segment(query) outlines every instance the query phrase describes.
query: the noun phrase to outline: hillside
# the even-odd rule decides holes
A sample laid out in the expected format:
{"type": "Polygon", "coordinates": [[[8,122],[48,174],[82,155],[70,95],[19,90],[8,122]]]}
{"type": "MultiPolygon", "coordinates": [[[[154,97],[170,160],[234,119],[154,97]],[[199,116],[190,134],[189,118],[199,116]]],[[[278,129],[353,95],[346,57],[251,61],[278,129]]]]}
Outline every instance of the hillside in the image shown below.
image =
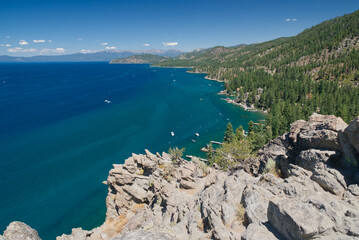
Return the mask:
{"type": "Polygon", "coordinates": [[[145,54],[141,55],[134,55],[129,57],[123,58],[112,59],[110,63],[115,64],[122,64],[126,63],[135,64],[145,64],[143,63],[151,64],[155,64],[162,60],[168,59],[166,58],[168,57],[159,56],[151,54],[145,54]]]}
{"type": "Polygon", "coordinates": [[[287,38],[281,38],[266,42],[256,44],[227,47],[218,46],[205,50],[188,53],[156,64],[163,67],[180,66],[191,67],[193,72],[207,73],[209,78],[225,81],[227,90],[233,97],[235,102],[242,103],[250,106],[269,111],[267,120],[274,137],[288,130],[291,122],[301,118],[307,119],[314,112],[325,114],[334,114],[341,117],[347,122],[359,113],[359,89],[355,86],[359,86],[359,11],[324,22],[304,31],[296,36],[287,38]]]}

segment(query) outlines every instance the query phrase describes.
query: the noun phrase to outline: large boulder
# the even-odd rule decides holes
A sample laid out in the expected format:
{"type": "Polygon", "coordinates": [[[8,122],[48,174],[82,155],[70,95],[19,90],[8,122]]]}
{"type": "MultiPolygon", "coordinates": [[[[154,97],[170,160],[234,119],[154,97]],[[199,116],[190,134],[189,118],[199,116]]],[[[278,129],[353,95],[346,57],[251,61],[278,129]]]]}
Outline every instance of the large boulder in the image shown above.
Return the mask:
{"type": "Polygon", "coordinates": [[[341,197],[346,190],[347,186],[343,176],[338,170],[334,169],[326,168],[328,169],[322,168],[317,168],[313,173],[311,179],[319,184],[323,189],[328,191],[341,197]]]}
{"type": "Polygon", "coordinates": [[[325,215],[320,212],[312,205],[300,202],[293,199],[286,199],[276,203],[272,201],[269,202],[268,213],[268,217],[269,221],[282,235],[288,239],[296,239],[300,240],[307,239],[311,239],[323,235],[327,234],[333,230],[334,224],[329,217],[325,215]]]}
{"type": "Polygon", "coordinates": [[[300,148],[305,149],[315,148],[316,149],[336,150],[340,151],[341,150],[338,139],[338,132],[343,131],[348,125],[340,118],[333,115],[327,116],[314,113],[310,118],[301,128],[297,136],[297,144],[300,148]]]}
{"type": "Polygon", "coordinates": [[[114,240],[171,240],[174,238],[171,238],[165,235],[160,233],[156,233],[140,231],[136,231],[134,232],[128,232],[118,237],[115,237],[111,239],[114,240]]]}
{"type": "Polygon", "coordinates": [[[340,153],[336,151],[332,151],[316,149],[308,149],[310,150],[305,150],[300,152],[300,153],[296,158],[296,163],[297,165],[302,167],[307,170],[314,171],[317,166],[321,163],[327,164],[330,160],[334,160],[334,161],[340,158],[340,153]]]}
{"type": "Polygon", "coordinates": [[[355,149],[357,154],[359,155],[359,116],[352,121],[344,131],[344,133],[346,136],[351,146],[355,149]]]}
{"type": "Polygon", "coordinates": [[[41,240],[41,239],[38,234],[38,232],[26,224],[22,222],[15,221],[9,224],[9,225],[4,232],[3,236],[8,240],[41,240]]]}
{"type": "Polygon", "coordinates": [[[270,240],[277,240],[278,238],[274,235],[272,231],[271,231],[264,225],[260,223],[252,223],[247,227],[245,232],[242,235],[242,240],[259,240],[263,239],[270,240]]]}
{"type": "MultiPolygon", "coordinates": [[[[342,148],[343,156],[341,163],[342,166],[348,169],[358,168],[359,164],[359,117],[358,117],[354,119],[344,131],[340,132],[339,138],[340,142],[342,148]]],[[[358,175],[356,180],[359,182],[359,177],[358,175]]]]}

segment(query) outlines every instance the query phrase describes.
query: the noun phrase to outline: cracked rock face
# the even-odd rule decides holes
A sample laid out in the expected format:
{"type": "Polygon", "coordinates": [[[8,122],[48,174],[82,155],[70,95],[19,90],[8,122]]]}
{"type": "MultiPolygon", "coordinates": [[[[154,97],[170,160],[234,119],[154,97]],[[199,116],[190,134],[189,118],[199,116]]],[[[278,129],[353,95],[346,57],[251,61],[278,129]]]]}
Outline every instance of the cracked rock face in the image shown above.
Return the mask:
{"type": "MultiPolygon", "coordinates": [[[[254,165],[263,167],[270,158],[276,161],[283,178],[269,174],[258,174],[244,167],[231,172],[226,172],[213,168],[208,168],[198,161],[189,162],[184,160],[175,165],[171,162],[171,158],[167,153],[153,154],[146,150],[145,154],[133,155],[122,164],[115,164],[110,172],[106,183],[108,187],[106,222],[102,225],[88,232],[79,228],[73,229],[72,234],[59,236],[56,240],[71,240],[170,239],[221,239],[225,240],[290,239],[359,239],[359,187],[355,177],[358,170],[354,165],[348,169],[343,158],[350,155],[356,157],[357,143],[353,138],[357,136],[359,127],[356,121],[348,126],[339,118],[314,114],[307,122],[302,120],[294,122],[289,133],[275,139],[261,149],[254,165]]],[[[20,232],[33,233],[25,226],[20,232]]],[[[3,236],[8,240],[16,239],[7,234],[3,236]]],[[[28,235],[34,237],[29,239],[39,239],[37,235],[28,235]]],[[[359,161],[354,157],[353,162],[359,161]]]]}

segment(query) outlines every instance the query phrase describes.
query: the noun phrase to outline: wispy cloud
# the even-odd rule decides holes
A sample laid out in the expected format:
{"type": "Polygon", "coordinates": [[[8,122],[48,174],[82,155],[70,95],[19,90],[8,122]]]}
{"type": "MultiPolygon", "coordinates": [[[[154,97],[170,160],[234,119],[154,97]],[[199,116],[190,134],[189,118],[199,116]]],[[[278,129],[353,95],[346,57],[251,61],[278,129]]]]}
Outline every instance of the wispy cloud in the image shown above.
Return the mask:
{"type": "Polygon", "coordinates": [[[45,43],[47,41],[45,40],[33,40],[34,43],[45,43]]]}
{"type": "Polygon", "coordinates": [[[48,53],[64,53],[65,51],[65,49],[63,48],[47,49],[45,48],[46,49],[41,49],[40,52],[41,54],[48,53]]]}
{"type": "Polygon", "coordinates": [[[6,45],[1,45],[7,47],[11,47],[11,44],[4,44],[6,45]]]}
{"type": "Polygon", "coordinates": [[[149,43],[145,43],[145,44],[142,45],[146,47],[150,46],[150,44],[149,43]]]}
{"type": "Polygon", "coordinates": [[[85,53],[83,54],[90,53],[94,53],[98,51],[92,50],[88,50],[84,49],[80,51],[82,52],[80,53],[85,53]]]}
{"type": "Polygon", "coordinates": [[[24,49],[20,47],[16,47],[14,48],[10,48],[9,47],[8,52],[37,52],[38,50],[33,48],[29,49],[24,49]]]}
{"type": "Polygon", "coordinates": [[[81,38],[76,39],[80,41],[84,39],[81,38]]]}
{"type": "Polygon", "coordinates": [[[24,40],[20,40],[19,43],[21,45],[29,45],[27,44],[29,43],[24,40]]]}
{"type": "Polygon", "coordinates": [[[6,36],[6,38],[10,38],[10,36],[6,36]]]}
{"type": "Polygon", "coordinates": [[[174,46],[178,45],[178,42],[163,42],[163,46],[167,47],[168,46],[174,46]]]}
{"type": "Polygon", "coordinates": [[[52,40],[48,40],[49,43],[52,43],[52,40]]]}
{"type": "Polygon", "coordinates": [[[108,43],[106,42],[103,43],[100,44],[104,46],[108,45],[108,43]]]}
{"type": "Polygon", "coordinates": [[[109,47],[104,48],[107,50],[113,50],[117,48],[113,46],[109,47]]]}
{"type": "Polygon", "coordinates": [[[299,20],[295,18],[288,18],[284,20],[287,22],[292,22],[290,21],[295,22],[296,22],[299,20]]]}

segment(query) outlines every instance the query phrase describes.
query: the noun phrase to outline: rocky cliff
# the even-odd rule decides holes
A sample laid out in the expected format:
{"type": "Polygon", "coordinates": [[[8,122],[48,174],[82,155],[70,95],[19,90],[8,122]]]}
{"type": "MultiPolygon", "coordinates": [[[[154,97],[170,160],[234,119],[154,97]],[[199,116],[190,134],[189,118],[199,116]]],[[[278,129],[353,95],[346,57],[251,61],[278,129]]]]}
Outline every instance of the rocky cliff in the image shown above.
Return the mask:
{"type": "MultiPolygon", "coordinates": [[[[207,168],[205,164],[197,160],[190,162],[183,160],[174,164],[168,154],[153,154],[146,150],[144,155],[134,154],[121,165],[114,165],[108,176],[107,216],[104,224],[96,229],[86,231],[79,228],[73,230],[71,235],[62,235],[56,240],[81,240],[110,239],[114,240],[139,239],[239,239],[247,240],[270,239],[359,239],[359,178],[358,174],[359,150],[359,116],[348,125],[339,118],[314,114],[309,121],[300,120],[293,123],[289,133],[275,139],[260,150],[255,164],[251,163],[251,171],[241,167],[231,172],[225,172],[215,168],[207,168]],[[264,174],[263,170],[273,159],[280,170],[280,174],[264,174]]],[[[23,223],[15,222],[10,224],[0,239],[14,240],[23,239],[40,239],[36,231],[23,223]]]]}

